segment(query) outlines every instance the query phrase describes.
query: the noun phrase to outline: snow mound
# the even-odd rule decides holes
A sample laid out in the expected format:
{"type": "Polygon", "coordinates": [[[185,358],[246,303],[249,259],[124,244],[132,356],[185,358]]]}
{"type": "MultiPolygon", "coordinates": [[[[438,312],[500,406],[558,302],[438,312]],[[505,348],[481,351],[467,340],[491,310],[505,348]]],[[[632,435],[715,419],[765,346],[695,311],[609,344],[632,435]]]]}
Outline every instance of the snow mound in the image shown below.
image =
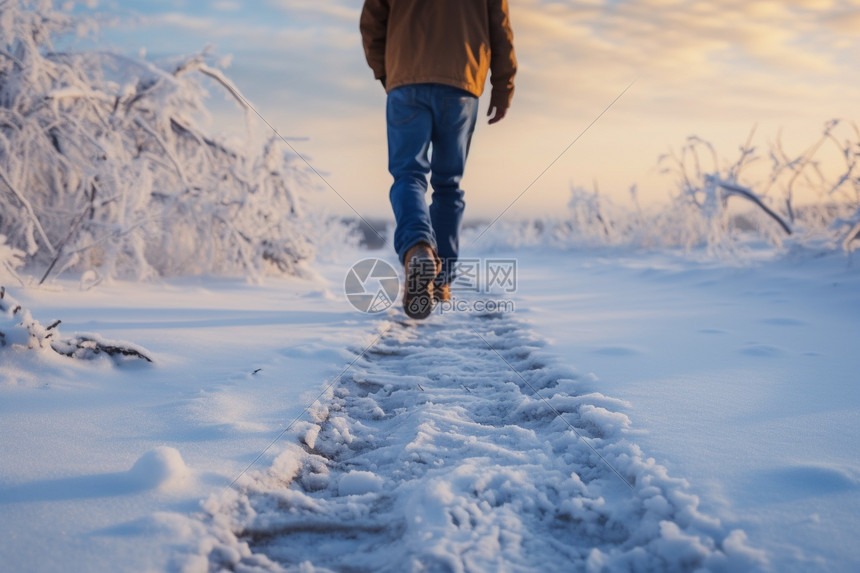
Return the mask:
{"type": "Polygon", "coordinates": [[[382,478],[372,473],[372,472],[352,470],[340,477],[338,488],[340,496],[359,495],[370,493],[378,493],[382,489],[384,482],[382,478]]]}
{"type": "Polygon", "coordinates": [[[179,451],[174,448],[163,446],[147,452],[138,459],[128,473],[129,479],[137,485],[145,489],[172,490],[180,489],[188,485],[191,479],[191,472],[183,460],[179,451]]]}

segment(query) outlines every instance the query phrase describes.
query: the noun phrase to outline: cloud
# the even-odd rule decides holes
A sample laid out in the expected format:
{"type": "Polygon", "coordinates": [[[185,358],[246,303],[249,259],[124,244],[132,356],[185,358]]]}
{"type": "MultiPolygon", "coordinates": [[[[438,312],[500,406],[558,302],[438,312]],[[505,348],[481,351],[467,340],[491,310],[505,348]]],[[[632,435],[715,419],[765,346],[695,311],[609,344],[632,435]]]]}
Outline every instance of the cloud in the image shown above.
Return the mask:
{"type": "Polygon", "coordinates": [[[150,27],[158,27],[162,26],[175,27],[198,32],[204,32],[208,33],[217,30],[216,19],[209,17],[197,16],[181,12],[165,12],[150,16],[147,16],[142,19],[142,25],[150,27]]]}
{"type": "Polygon", "coordinates": [[[597,1],[511,0],[512,16],[521,71],[520,81],[540,93],[581,95],[587,97],[605,97],[636,76],[661,86],[669,93],[709,83],[712,97],[732,84],[737,90],[752,88],[758,93],[769,90],[772,97],[783,97],[791,88],[853,73],[845,52],[859,47],[860,13],[857,0],[802,0],[749,2],[744,0],[631,0],[597,1]],[[834,10],[843,16],[834,19],[834,10]]]}
{"type": "MultiPolygon", "coordinates": [[[[502,190],[526,184],[635,78],[637,84],[541,181],[538,187],[565,195],[569,180],[599,179],[604,189],[625,188],[653,166],[656,157],[694,132],[733,151],[756,122],[765,134],[803,121],[817,129],[823,121],[837,115],[854,114],[860,90],[856,59],[860,42],[860,0],[509,0],[520,68],[513,110],[504,123],[477,132],[468,186],[502,190]]],[[[163,54],[187,53],[212,42],[220,53],[234,54],[230,76],[260,112],[285,135],[311,136],[299,146],[319,168],[333,171],[331,181],[340,192],[364,194],[368,199],[354,199],[359,210],[388,209],[379,192],[390,184],[385,168],[384,94],[365,63],[357,24],[362,0],[212,0],[198,3],[169,0],[124,0],[122,9],[143,12],[137,28],[117,35],[135,51],[143,44],[163,54]]],[[[495,213],[496,196],[471,195],[472,209],[482,201],[495,213]]],[[[537,189],[529,195],[537,203],[541,190],[537,189]]]]}
{"type": "Polygon", "coordinates": [[[317,0],[269,0],[269,4],[290,14],[318,19],[321,18],[358,28],[360,9],[356,1],[330,0],[323,1],[317,0]]]}
{"type": "Polygon", "coordinates": [[[860,8],[852,8],[833,13],[827,18],[828,25],[839,32],[844,34],[848,34],[856,36],[860,31],[860,8]]]}
{"type": "Polygon", "coordinates": [[[222,12],[237,12],[242,9],[242,5],[240,2],[232,0],[222,0],[218,1],[212,2],[211,7],[214,10],[222,12]]]}

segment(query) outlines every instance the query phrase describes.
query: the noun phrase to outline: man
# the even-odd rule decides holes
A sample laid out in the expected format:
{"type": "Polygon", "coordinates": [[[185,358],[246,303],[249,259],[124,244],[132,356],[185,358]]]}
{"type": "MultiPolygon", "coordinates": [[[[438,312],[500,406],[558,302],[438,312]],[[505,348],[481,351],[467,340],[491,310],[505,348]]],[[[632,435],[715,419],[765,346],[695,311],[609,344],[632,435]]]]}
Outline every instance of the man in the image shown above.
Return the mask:
{"type": "Polygon", "coordinates": [[[459,248],[459,233],[465,203],[460,185],[477,117],[477,104],[489,72],[492,89],[488,113],[490,125],[505,117],[513,95],[516,64],[507,0],[365,0],[361,16],[360,26],[366,58],[375,75],[387,92],[387,121],[389,169],[394,181],[389,194],[396,221],[394,247],[407,272],[403,303],[407,315],[413,318],[426,318],[432,310],[434,301],[448,300],[459,248]],[[433,190],[430,208],[425,200],[428,173],[433,190]]]}

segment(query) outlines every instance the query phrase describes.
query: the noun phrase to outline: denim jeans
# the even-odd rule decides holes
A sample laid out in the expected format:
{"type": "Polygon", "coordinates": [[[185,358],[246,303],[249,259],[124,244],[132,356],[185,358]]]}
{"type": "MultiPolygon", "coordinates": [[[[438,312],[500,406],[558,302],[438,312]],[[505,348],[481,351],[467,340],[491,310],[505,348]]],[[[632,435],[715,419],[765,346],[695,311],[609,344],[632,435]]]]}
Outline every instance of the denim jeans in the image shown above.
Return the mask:
{"type": "Polygon", "coordinates": [[[416,84],[398,87],[389,92],[386,111],[389,155],[389,170],[394,179],[390,192],[390,199],[396,222],[394,247],[402,262],[409,248],[422,240],[435,248],[443,263],[442,273],[436,280],[442,284],[453,279],[452,269],[459,253],[459,233],[465,204],[460,186],[472,136],[477,120],[478,98],[463,90],[442,84],[416,84]],[[425,198],[428,173],[433,191],[429,209],[425,198]]]}

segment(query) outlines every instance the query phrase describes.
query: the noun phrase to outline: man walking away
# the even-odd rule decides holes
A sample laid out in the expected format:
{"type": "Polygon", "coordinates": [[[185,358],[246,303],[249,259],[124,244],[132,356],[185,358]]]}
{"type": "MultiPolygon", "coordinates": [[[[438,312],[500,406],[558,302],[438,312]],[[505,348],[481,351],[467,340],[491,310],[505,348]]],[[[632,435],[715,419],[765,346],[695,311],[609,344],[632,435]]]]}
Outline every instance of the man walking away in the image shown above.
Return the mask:
{"type": "Polygon", "coordinates": [[[477,117],[477,104],[489,73],[492,90],[488,115],[490,125],[505,117],[513,95],[516,64],[507,0],[365,0],[361,16],[360,27],[367,62],[387,92],[386,120],[387,124],[389,170],[394,179],[389,195],[396,222],[394,247],[405,268],[406,280],[403,303],[406,314],[413,318],[426,318],[432,310],[434,302],[448,300],[459,249],[459,233],[465,204],[460,186],[477,117]],[[429,208],[425,199],[428,174],[433,191],[429,208]]]}

